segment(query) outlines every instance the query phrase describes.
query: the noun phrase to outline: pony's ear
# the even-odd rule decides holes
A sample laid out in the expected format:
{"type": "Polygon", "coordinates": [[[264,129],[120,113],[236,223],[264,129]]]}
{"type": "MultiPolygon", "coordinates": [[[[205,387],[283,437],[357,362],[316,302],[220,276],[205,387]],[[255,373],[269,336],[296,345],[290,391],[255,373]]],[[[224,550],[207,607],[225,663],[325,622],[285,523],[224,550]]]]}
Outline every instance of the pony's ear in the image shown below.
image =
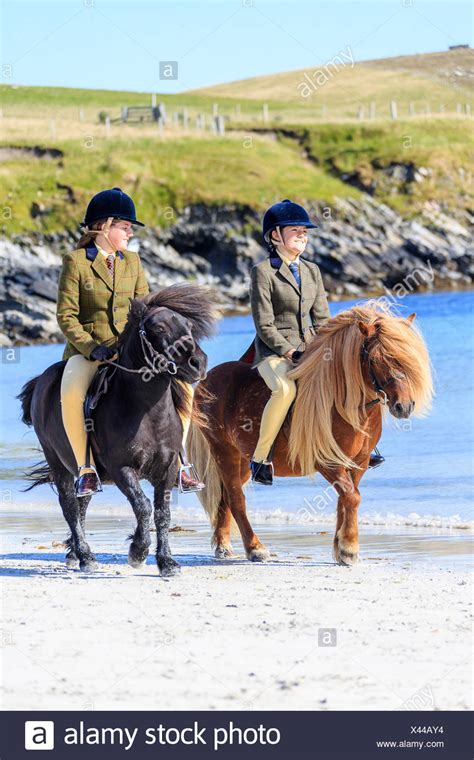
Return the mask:
{"type": "Polygon", "coordinates": [[[147,306],[142,299],[132,298],[130,301],[130,313],[134,319],[140,319],[144,315],[147,310],[147,306]]]}
{"type": "Polygon", "coordinates": [[[412,323],[416,317],[416,312],[414,312],[406,318],[409,323],[412,323]]]}
{"type": "Polygon", "coordinates": [[[377,324],[368,324],[362,321],[358,321],[358,326],[361,333],[367,338],[369,338],[376,334],[377,330],[377,324]]]}

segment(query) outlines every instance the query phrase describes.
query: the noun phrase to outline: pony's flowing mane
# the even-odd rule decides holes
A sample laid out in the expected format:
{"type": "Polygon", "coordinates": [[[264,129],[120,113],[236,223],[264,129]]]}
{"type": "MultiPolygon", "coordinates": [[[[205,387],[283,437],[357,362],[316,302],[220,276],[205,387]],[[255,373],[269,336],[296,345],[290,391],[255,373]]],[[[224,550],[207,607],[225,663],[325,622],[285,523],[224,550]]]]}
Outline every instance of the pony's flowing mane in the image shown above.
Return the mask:
{"type": "Polygon", "coordinates": [[[364,337],[358,325],[359,321],[369,325],[378,324],[377,338],[370,349],[371,360],[380,357],[395,371],[404,372],[411,397],[415,403],[415,416],[425,416],[430,409],[433,392],[430,362],[426,344],[419,329],[406,319],[395,314],[392,305],[374,299],[341,312],[322,326],[306,350],[298,366],[290,371],[289,376],[296,380],[298,388],[292,417],[289,441],[289,456],[292,467],[298,462],[304,474],[314,473],[318,467],[340,465],[350,468],[357,467],[338,445],[332,433],[332,421],[334,409],[355,430],[361,432],[366,417],[365,404],[376,396],[372,388],[367,388],[362,374],[360,355],[364,337]]]}
{"type": "MultiPolygon", "coordinates": [[[[218,308],[218,296],[212,288],[184,283],[178,283],[164,288],[141,298],[131,300],[130,308],[126,325],[118,340],[119,349],[123,346],[135,346],[135,350],[139,350],[138,326],[142,317],[152,313],[156,309],[164,307],[179,314],[189,320],[192,325],[191,331],[194,339],[198,342],[205,337],[209,337],[214,333],[217,322],[221,315],[218,308]]],[[[188,415],[193,412],[193,420],[199,424],[204,424],[195,406],[192,410],[192,401],[183,382],[172,377],[171,382],[172,395],[175,407],[180,414],[188,415]]]]}
{"type": "Polygon", "coordinates": [[[217,293],[210,288],[186,283],[178,283],[164,288],[139,299],[132,299],[127,324],[119,340],[119,344],[127,340],[129,332],[137,325],[144,313],[152,313],[153,309],[163,307],[167,308],[190,320],[193,326],[192,331],[194,339],[198,341],[213,334],[217,320],[220,316],[217,306],[217,293]]]}

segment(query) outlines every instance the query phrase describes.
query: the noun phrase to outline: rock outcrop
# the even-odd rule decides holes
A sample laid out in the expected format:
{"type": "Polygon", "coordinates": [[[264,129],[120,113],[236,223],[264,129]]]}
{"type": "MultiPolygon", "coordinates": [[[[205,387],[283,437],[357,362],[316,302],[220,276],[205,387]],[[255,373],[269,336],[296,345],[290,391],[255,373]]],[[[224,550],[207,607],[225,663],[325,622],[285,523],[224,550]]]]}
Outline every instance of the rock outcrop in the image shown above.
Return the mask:
{"type": "MultiPolygon", "coordinates": [[[[462,221],[445,216],[435,203],[429,204],[417,220],[405,220],[390,208],[365,195],[362,200],[342,199],[331,206],[315,205],[313,210],[322,223],[312,237],[304,256],[319,265],[330,298],[357,297],[393,292],[456,288],[472,286],[474,271],[472,220],[467,213],[462,221]]],[[[252,209],[234,206],[214,207],[195,205],[187,207],[173,225],[164,229],[147,230],[139,241],[139,248],[152,290],[184,280],[214,286],[221,295],[225,311],[248,311],[248,288],[250,268],[267,255],[260,234],[260,220],[252,209]]],[[[0,320],[2,345],[62,341],[63,337],[56,323],[55,310],[61,255],[75,247],[77,239],[72,233],[45,235],[34,234],[0,240],[0,320]]]]}

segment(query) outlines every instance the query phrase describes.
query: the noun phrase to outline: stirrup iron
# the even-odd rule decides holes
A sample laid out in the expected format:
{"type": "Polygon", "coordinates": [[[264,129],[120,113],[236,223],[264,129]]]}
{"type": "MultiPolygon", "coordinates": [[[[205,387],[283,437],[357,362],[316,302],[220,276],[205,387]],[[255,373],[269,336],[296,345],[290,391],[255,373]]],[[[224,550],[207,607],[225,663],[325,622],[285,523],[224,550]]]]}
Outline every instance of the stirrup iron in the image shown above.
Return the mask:
{"type": "Polygon", "coordinates": [[[191,486],[183,485],[182,478],[183,473],[187,473],[192,480],[200,481],[198,474],[195,467],[193,463],[187,463],[183,461],[180,465],[178,475],[178,491],[181,493],[200,492],[198,491],[204,490],[200,487],[195,487],[191,486]]]}

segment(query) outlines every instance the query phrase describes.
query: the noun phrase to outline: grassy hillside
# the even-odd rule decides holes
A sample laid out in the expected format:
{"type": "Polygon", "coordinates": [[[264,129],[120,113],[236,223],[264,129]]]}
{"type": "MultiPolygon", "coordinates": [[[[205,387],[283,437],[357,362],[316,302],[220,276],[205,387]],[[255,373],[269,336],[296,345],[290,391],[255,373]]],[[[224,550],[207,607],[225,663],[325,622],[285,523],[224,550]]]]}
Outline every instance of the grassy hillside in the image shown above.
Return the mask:
{"type": "Polygon", "coordinates": [[[474,80],[474,51],[470,48],[458,48],[458,49],[432,53],[407,56],[402,56],[364,61],[364,66],[380,69],[411,72],[428,79],[437,79],[445,83],[454,84],[459,91],[463,90],[472,94],[472,84],[474,80]]]}
{"type": "Polygon", "coordinates": [[[333,176],[351,175],[365,187],[374,187],[374,196],[406,216],[410,216],[420,212],[426,202],[434,199],[452,213],[463,208],[472,210],[473,202],[472,178],[474,169],[472,146],[472,128],[467,121],[426,119],[407,122],[398,121],[390,125],[376,126],[358,124],[322,126],[307,129],[296,127],[295,132],[317,166],[333,176]],[[390,169],[397,165],[419,167],[428,172],[417,181],[398,184],[390,177],[390,169]]]}
{"type": "Polygon", "coordinates": [[[241,134],[224,138],[208,140],[192,138],[161,140],[137,137],[134,141],[115,139],[98,141],[93,149],[85,150],[80,141],[56,141],[54,146],[64,152],[63,159],[57,160],[16,154],[0,162],[0,189],[3,207],[11,208],[11,218],[3,222],[3,231],[8,234],[35,229],[51,231],[75,227],[81,220],[87,202],[92,194],[102,188],[118,185],[133,195],[141,217],[151,225],[160,226],[173,221],[168,209],[180,210],[186,203],[201,202],[212,204],[234,203],[251,205],[262,209],[291,191],[301,199],[328,198],[349,193],[355,197],[359,193],[302,158],[293,147],[254,136],[251,147],[243,147],[241,134]],[[74,199],[72,203],[67,187],[71,188],[74,199]]]}
{"type": "MultiPolygon", "coordinates": [[[[90,194],[102,188],[119,184],[134,196],[143,218],[151,225],[164,225],[172,221],[169,207],[179,211],[186,203],[201,202],[210,204],[239,203],[263,209],[276,199],[289,195],[301,201],[322,200],[329,202],[336,196],[358,196],[361,192],[342,181],[340,176],[355,173],[367,184],[376,180],[375,196],[407,216],[419,212],[426,201],[433,199],[444,202],[448,211],[472,207],[472,175],[474,168],[469,148],[470,129],[468,124],[454,120],[450,122],[433,120],[382,126],[342,125],[320,125],[308,129],[297,125],[284,128],[292,137],[281,134],[259,135],[238,131],[229,133],[223,138],[200,138],[189,136],[163,139],[137,136],[133,140],[116,138],[97,138],[92,147],[86,148],[81,140],[56,140],[53,146],[63,152],[63,158],[39,158],[16,151],[9,153],[0,144],[0,189],[3,207],[11,210],[11,218],[3,220],[3,231],[8,234],[33,229],[48,231],[76,227],[90,194]],[[385,171],[392,164],[410,164],[430,170],[423,181],[402,185],[395,194],[385,171]]],[[[33,141],[22,140],[22,146],[32,145],[33,141]]]]}
{"type": "Polygon", "coordinates": [[[189,94],[214,97],[239,98],[274,101],[275,105],[284,102],[309,115],[321,117],[323,113],[325,119],[350,118],[357,116],[359,107],[365,108],[368,115],[372,103],[377,117],[390,117],[389,102],[394,99],[397,103],[399,116],[408,116],[412,110],[417,114],[439,112],[441,105],[445,112],[456,112],[457,104],[470,104],[472,109],[472,84],[474,80],[474,50],[468,49],[429,54],[392,58],[356,63],[351,67],[347,50],[345,58],[340,56],[341,63],[334,59],[330,62],[317,62],[310,68],[247,79],[193,91],[189,94]],[[305,91],[301,85],[308,82],[309,89],[305,91]]]}
{"type": "MultiPolygon", "coordinates": [[[[356,63],[353,68],[349,65],[325,68],[322,62],[306,69],[263,76],[172,95],[158,95],[157,100],[165,104],[169,116],[187,109],[191,122],[198,113],[210,119],[215,103],[229,124],[263,122],[262,104],[268,104],[269,123],[312,123],[316,120],[329,122],[362,118],[390,119],[390,100],[396,100],[399,118],[430,113],[457,113],[458,107],[464,112],[467,105],[474,112],[472,85],[474,78],[474,51],[469,49],[356,63]],[[306,81],[304,74],[317,85],[316,91],[311,87],[304,97],[300,84],[306,81]],[[322,87],[315,79],[318,71],[328,78],[322,87]]],[[[107,112],[112,120],[119,119],[122,106],[147,105],[151,104],[151,93],[40,87],[20,87],[0,85],[4,129],[8,135],[19,129],[21,134],[27,128],[37,132],[40,121],[56,119],[58,129],[62,123],[76,132],[85,124],[97,124],[99,111],[107,112]]]]}
{"type": "Polygon", "coordinates": [[[158,102],[165,102],[169,119],[163,130],[153,123],[122,124],[119,120],[121,106],[150,104],[152,94],[39,87],[0,87],[2,102],[2,138],[0,142],[0,195],[2,202],[2,230],[7,234],[37,229],[45,232],[77,227],[89,197],[103,187],[118,185],[134,195],[142,217],[151,225],[169,224],[173,217],[165,209],[179,210],[190,202],[247,204],[261,210],[280,197],[289,196],[301,201],[322,200],[329,202],[336,196],[358,196],[361,188],[367,187],[377,197],[406,215],[418,213],[429,199],[440,200],[448,211],[472,207],[472,179],[474,164],[470,150],[472,121],[467,114],[448,114],[457,102],[468,103],[463,82],[474,52],[462,50],[447,53],[368,62],[341,71],[320,91],[306,101],[295,99],[295,84],[302,72],[289,72],[179,95],[157,96],[158,102]],[[394,164],[426,168],[422,181],[393,184],[390,171],[394,164]],[[226,136],[218,138],[209,128],[214,103],[226,118],[226,136]],[[432,111],[438,97],[446,112],[435,116],[420,115],[419,110],[426,109],[428,93],[432,111]],[[37,157],[27,149],[37,146],[59,150],[62,155],[37,157]],[[386,118],[389,99],[398,100],[399,120],[386,118]],[[186,128],[172,117],[187,108],[190,122],[186,128]],[[193,119],[197,112],[206,116],[206,129],[197,129],[193,119]],[[262,123],[262,102],[269,103],[269,122],[262,123]],[[461,83],[452,84],[449,72],[462,71],[461,83]],[[112,123],[108,129],[99,118],[101,111],[109,115],[112,123]],[[417,117],[402,116],[412,102],[417,117]],[[375,103],[375,118],[368,118],[368,103],[375,103]],[[362,103],[364,107],[363,120],[354,117],[362,103]]]}

